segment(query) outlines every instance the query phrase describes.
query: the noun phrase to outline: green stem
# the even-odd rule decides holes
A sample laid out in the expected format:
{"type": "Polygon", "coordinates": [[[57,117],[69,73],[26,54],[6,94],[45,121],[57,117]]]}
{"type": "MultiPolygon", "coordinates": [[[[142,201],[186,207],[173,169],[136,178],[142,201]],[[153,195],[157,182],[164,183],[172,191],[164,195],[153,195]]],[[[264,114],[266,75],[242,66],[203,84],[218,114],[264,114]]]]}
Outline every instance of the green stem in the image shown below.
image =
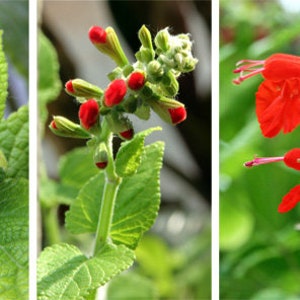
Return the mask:
{"type": "Polygon", "coordinates": [[[43,221],[45,228],[46,235],[45,236],[47,240],[45,241],[46,245],[50,245],[55,244],[60,242],[60,231],[58,221],[57,211],[58,207],[56,204],[55,206],[51,207],[43,207],[43,213],[44,221],[43,221]]]}
{"type": "Polygon", "coordinates": [[[113,216],[115,202],[118,190],[121,182],[121,178],[116,174],[113,156],[112,143],[112,133],[109,128],[107,124],[105,118],[102,124],[102,137],[106,142],[107,147],[108,151],[108,164],[105,173],[105,182],[101,205],[98,220],[95,241],[94,255],[107,243],[108,239],[113,216]]]}

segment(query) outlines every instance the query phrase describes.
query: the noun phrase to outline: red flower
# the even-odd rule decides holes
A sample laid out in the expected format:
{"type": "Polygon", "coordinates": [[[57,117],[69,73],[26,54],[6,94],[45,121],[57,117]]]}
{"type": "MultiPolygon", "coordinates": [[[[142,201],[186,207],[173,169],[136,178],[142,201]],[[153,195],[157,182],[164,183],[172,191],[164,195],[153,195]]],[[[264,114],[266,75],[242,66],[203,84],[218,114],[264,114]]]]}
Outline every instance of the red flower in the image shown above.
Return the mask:
{"type": "Polygon", "coordinates": [[[293,168],[300,171],[300,148],[294,148],[286,153],[284,157],[284,162],[288,167],[293,168]]]}
{"type": "Polygon", "coordinates": [[[145,77],[143,73],[139,72],[134,72],[132,73],[131,73],[128,79],[127,83],[129,88],[133,90],[138,90],[142,88],[144,86],[145,82],[145,77]]]}
{"type": "Polygon", "coordinates": [[[99,114],[99,106],[97,102],[93,99],[89,99],[80,106],[79,113],[78,113],[81,124],[85,129],[89,129],[97,123],[99,114]]]}
{"type": "Polygon", "coordinates": [[[298,202],[300,202],[300,185],[298,185],[294,187],[283,197],[282,201],[278,207],[278,212],[283,213],[287,212],[295,207],[298,202]]]}
{"type": "Polygon", "coordinates": [[[93,44],[102,44],[106,43],[106,39],[107,35],[106,31],[102,27],[96,26],[92,26],[89,30],[89,38],[93,44]]]}
{"type": "Polygon", "coordinates": [[[256,94],[256,113],[263,135],[270,138],[276,136],[281,130],[285,133],[289,133],[300,124],[300,77],[298,78],[292,78],[282,81],[277,81],[266,80],[260,85],[256,94]]]}
{"type": "Polygon", "coordinates": [[[172,108],[168,109],[168,111],[170,115],[172,122],[173,126],[174,125],[178,124],[182,122],[186,119],[187,115],[185,107],[179,107],[177,108],[172,108]]]}
{"type": "Polygon", "coordinates": [[[126,94],[127,90],[126,82],[122,79],[116,79],[110,83],[106,90],[104,94],[104,104],[109,107],[111,107],[120,103],[123,99],[126,94]]]}
{"type": "Polygon", "coordinates": [[[238,68],[234,69],[234,73],[240,73],[239,77],[232,82],[239,84],[243,81],[257,74],[261,73],[264,78],[270,80],[275,81],[279,81],[291,78],[296,78],[300,77],[300,57],[292,55],[277,53],[279,54],[274,54],[265,60],[243,60],[237,63],[238,68]]]}

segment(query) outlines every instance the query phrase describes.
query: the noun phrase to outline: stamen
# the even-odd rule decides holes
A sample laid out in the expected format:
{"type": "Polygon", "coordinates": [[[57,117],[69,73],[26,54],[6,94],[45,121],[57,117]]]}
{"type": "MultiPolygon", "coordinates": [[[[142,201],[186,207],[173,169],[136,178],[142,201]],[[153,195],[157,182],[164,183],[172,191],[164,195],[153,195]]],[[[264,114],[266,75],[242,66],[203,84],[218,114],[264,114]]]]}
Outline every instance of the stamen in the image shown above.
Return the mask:
{"type": "Polygon", "coordinates": [[[274,162],[282,161],[283,159],[283,157],[264,157],[258,158],[260,157],[256,157],[251,161],[245,162],[244,165],[246,167],[250,167],[257,166],[262,164],[266,164],[274,162]]]}

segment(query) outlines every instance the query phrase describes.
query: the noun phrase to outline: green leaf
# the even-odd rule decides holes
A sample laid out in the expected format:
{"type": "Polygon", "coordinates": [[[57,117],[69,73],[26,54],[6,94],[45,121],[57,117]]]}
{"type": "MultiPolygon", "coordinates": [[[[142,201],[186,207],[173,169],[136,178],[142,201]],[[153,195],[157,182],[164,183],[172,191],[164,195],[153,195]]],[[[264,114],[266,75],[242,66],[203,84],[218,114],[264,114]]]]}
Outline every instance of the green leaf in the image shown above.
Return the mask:
{"type": "Polygon", "coordinates": [[[156,289],[154,284],[147,278],[131,272],[121,275],[115,278],[109,283],[107,293],[107,299],[120,299],[124,300],[141,299],[147,299],[149,300],[158,299],[158,293],[156,289]]]}
{"type": "Polygon", "coordinates": [[[162,129],[159,126],[154,128],[150,128],[146,130],[135,135],[133,139],[127,142],[123,142],[122,145],[117,154],[116,161],[115,160],[117,174],[121,177],[129,176],[134,174],[139,166],[141,162],[141,158],[144,150],[144,141],[147,136],[154,131],[162,129]]]}
{"type": "Polygon", "coordinates": [[[0,183],[0,240],[0,299],[28,299],[28,181],[25,179],[7,179],[0,183]]]}
{"type": "Polygon", "coordinates": [[[39,116],[41,124],[45,124],[47,117],[48,111],[47,113],[46,104],[49,102],[55,100],[58,96],[61,90],[61,83],[59,75],[59,64],[57,54],[54,48],[51,43],[42,32],[39,32],[38,38],[38,68],[39,72],[38,85],[39,107],[40,112],[40,116],[39,116]]]}
{"type": "MultiPolygon", "coordinates": [[[[116,244],[124,244],[133,249],[136,247],[139,240],[144,232],[148,230],[153,224],[158,212],[160,200],[160,183],[159,176],[162,165],[162,160],[164,145],[162,142],[156,142],[146,147],[142,159],[140,166],[135,174],[129,177],[124,178],[118,192],[111,230],[111,237],[116,244]]],[[[66,216],[66,226],[69,231],[74,234],[85,233],[92,233],[96,232],[98,217],[100,209],[103,190],[105,177],[104,173],[100,173],[89,180],[82,188],[77,198],[71,206],[69,211],[66,216]]]]}
{"type": "Polygon", "coordinates": [[[3,118],[4,114],[6,101],[8,92],[7,93],[8,85],[8,75],[7,64],[5,59],[5,55],[2,49],[2,37],[3,31],[0,30],[0,120],[3,118]]]}
{"type": "Polygon", "coordinates": [[[106,245],[95,257],[87,258],[79,249],[72,245],[66,244],[56,244],[56,245],[46,248],[41,254],[38,260],[38,300],[55,299],[86,299],[92,291],[103,285],[112,278],[132,265],[134,258],[134,252],[122,245],[118,246],[112,245],[106,245]]]}
{"type": "Polygon", "coordinates": [[[0,148],[5,156],[8,163],[7,172],[7,177],[23,177],[28,178],[28,155],[29,151],[28,138],[29,127],[28,120],[28,107],[23,105],[18,111],[11,114],[8,119],[0,121],[0,148]]]}
{"type": "Polygon", "coordinates": [[[8,57],[10,62],[14,65],[20,74],[26,78],[28,78],[28,49],[29,51],[28,42],[29,41],[28,34],[29,33],[28,26],[28,0],[24,1],[0,1],[0,28],[4,30],[4,35],[3,39],[5,47],[5,52],[8,57]]]}

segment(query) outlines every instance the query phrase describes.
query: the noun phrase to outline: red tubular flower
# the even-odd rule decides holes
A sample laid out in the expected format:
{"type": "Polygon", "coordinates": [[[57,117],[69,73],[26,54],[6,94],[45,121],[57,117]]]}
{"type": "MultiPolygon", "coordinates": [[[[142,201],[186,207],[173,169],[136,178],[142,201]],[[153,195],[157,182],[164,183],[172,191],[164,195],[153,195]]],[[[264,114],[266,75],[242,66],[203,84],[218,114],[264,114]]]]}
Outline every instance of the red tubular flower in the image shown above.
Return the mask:
{"type": "Polygon", "coordinates": [[[168,111],[170,115],[172,122],[173,126],[174,125],[178,124],[182,122],[186,119],[187,115],[187,113],[185,107],[178,107],[178,108],[171,109],[173,108],[168,109],[168,111]]]}
{"type": "Polygon", "coordinates": [[[144,86],[145,82],[145,77],[143,73],[136,71],[138,72],[135,72],[131,73],[128,79],[127,83],[129,88],[133,90],[138,90],[140,89],[144,86]]]}
{"type": "Polygon", "coordinates": [[[281,203],[279,204],[278,208],[278,212],[280,213],[284,213],[289,211],[295,207],[300,200],[300,185],[296,185],[298,186],[293,187],[283,198],[281,203]]]}
{"type": "Polygon", "coordinates": [[[295,148],[287,152],[284,156],[284,162],[288,167],[293,168],[300,171],[300,148],[295,148]]]}
{"type": "Polygon", "coordinates": [[[234,69],[234,73],[240,73],[240,77],[232,81],[236,84],[239,84],[243,81],[257,74],[261,73],[264,78],[270,80],[274,81],[278,81],[285,80],[291,78],[300,78],[300,57],[292,55],[279,53],[278,54],[274,54],[265,60],[243,60],[237,63],[238,68],[234,69]]]}
{"type": "Polygon", "coordinates": [[[89,129],[97,123],[99,114],[99,106],[97,102],[93,99],[89,99],[80,106],[79,113],[78,113],[81,124],[85,129],[89,129]]]}
{"type": "Polygon", "coordinates": [[[96,26],[92,26],[89,30],[89,38],[93,44],[97,44],[97,43],[101,44],[105,44],[106,42],[107,33],[106,32],[102,27],[96,26]]]}
{"type": "Polygon", "coordinates": [[[282,81],[274,82],[276,81],[266,80],[260,85],[256,94],[256,113],[263,135],[270,138],[276,136],[281,130],[285,133],[289,133],[300,124],[300,77],[298,78],[292,78],[282,81]]]}
{"type": "Polygon", "coordinates": [[[118,104],[122,101],[126,94],[127,90],[126,82],[122,79],[116,79],[110,83],[106,90],[104,94],[104,104],[109,107],[110,107],[114,106],[118,104]]]}

